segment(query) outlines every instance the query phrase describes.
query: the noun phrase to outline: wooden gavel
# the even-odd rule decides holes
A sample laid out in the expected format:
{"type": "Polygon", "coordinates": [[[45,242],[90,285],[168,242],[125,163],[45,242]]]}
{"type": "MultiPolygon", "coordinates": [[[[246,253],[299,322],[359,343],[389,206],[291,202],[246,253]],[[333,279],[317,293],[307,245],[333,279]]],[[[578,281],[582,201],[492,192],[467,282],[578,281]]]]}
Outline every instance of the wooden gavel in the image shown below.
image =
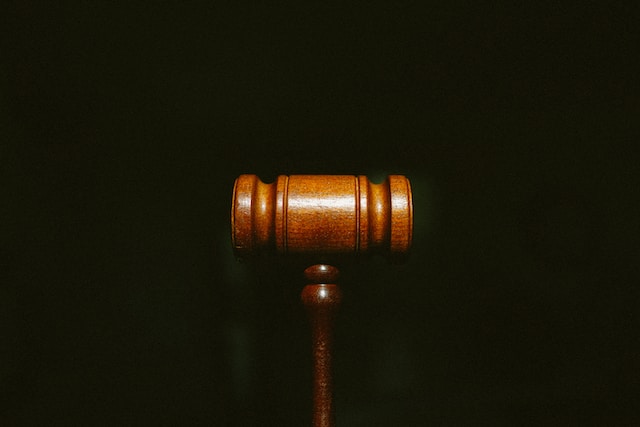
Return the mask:
{"type": "Polygon", "coordinates": [[[409,180],[402,175],[389,175],[382,184],[373,184],[365,176],[337,175],[280,175],[274,183],[265,184],[255,174],[237,177],[234,188],[231,216],[233,251],[240,258],[250,258],[266,254],[286,255],[301,258],[313,264],[304,271],[308,284],[302,291],[301,298],[308,312],[312,328],[313,372],[313,427],[331,427],[335,425],[331,371],[333,319],[342,298],[341,290],[336,283],[339,273],[337,268],[327,263],[378,253],[394,261],[405,259],[412,243],[413,215],[412,195],[409,180]]]}

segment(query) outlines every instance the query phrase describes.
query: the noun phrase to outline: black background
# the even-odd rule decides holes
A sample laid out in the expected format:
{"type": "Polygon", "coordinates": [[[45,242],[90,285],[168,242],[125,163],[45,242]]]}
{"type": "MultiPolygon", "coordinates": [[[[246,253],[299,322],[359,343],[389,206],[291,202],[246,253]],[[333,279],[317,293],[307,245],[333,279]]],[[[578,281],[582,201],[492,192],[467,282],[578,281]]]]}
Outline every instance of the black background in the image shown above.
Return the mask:
{"type": "Polygon", "coordinates": [[[152,425],[299,426],[308,424],[310,384],[307,323],[297,298],[303,283],[300,273],[280,263],[238,264],[231,253],[228,224],[232,182],[240,173],[256,173],[268,182],[280,173],[363,173],[378,181],[388,173],[406,174],[413,182],[415,201],[415,247],[409,263],[394,267],[377,258],[343,268],[344,303],[337,330],[335,401],[340,426],[392,426],[637,425],[638,365],[638,166],[634,153],[638,138],[637,18],[631,6],[534,2],[529,7],[462,2],[368,4],[226,5],[214,2],[13,2],[3,2],[0,68],[0,166],[1,170],[0,273],[0,416],[3,425],[152,425]]]}

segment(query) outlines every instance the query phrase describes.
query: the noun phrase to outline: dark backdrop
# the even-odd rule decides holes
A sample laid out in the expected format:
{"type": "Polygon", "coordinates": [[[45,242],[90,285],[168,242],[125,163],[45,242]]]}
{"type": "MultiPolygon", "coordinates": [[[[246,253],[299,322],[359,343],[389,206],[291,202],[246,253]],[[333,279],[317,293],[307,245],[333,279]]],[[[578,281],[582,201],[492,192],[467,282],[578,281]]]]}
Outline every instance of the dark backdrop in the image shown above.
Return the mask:
{"type": "Polygon", "coordinates": [[[231,6],[213,2],[13,2],[3,2],[0,53],[0,316],[0,415],[3,426],[159,425],[300,426],[308,423],[310,383],[307,324],[297,298],[304,281],[291,267],[237,264],[231,252],[228,215],[233,181],[240,173],[257,173],[266,181],[282,173],[364,173],[377,180],[389,173],[405,173],[413,182],[415,198],[415,249],[409,263],[396,267],[376,259],[343,268],[344,304],[336,337],[336,411],[341,426],[392,426],[637,425],[638,359],[638,165],[634,155],[638,134],[637,20],[628,6],[534,2],[527,7],[456,2],[394,4],[321,4],[231,6]]]}

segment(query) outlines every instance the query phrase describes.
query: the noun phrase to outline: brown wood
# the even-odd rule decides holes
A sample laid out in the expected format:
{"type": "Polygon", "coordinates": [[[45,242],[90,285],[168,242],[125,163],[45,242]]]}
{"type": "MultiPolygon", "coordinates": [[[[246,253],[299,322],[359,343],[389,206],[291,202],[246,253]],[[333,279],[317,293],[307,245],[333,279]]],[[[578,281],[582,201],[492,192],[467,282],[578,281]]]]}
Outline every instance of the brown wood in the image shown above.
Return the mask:
{"type": "Polygon", "coordinates": [[[236,255],[243,258],[265,252],[312,255],[363,254],[379,253],[396,257],[406,255],[411,247],[413,215],[412,199],[409,179],[400,175],[390,175],[382,184],[373,184],[365,176],[337,175],[280,175],[274,183],[265,184],[255,175],[241,175],[235,182],[231,217],[233,245],[236,255]]]}
{"type": "MultiPolygon", "coordinates": [[[[233,248],[237,257],[246,258],[266,253],[296,255],[312,263],[343,259],[353,255],[381,254],[395,260],[406,258],[412,242],[413,212],[411,189],[408,179],[400,175],[390,175],[382,184],[373,184],[365,176],[339,175],[280,175],[274,183],[265,184],[255,175],[241,175],[235,182],[231,215],[233,248]]],[[[334,317],[342,298],[341,289],[335,284],[338,274],[337,268],[324,264],[317,264],[304,270],[309,284],[302,291],[301,298],[307,310],[312,330],[313,368],[313,427],[334,427],[334,417],[331,367],[334,317]]]]}
{"type": "Polygon", "coordinates": [[[332,361],[333,327],[335,315],[342,298],[342,293],[336,282],[338,275],[337,268],[326,265],[315,265],[305,269],[305,275],[310,284],[303,289],[301,298],[307,310],[311,325],[312,333],[313,374],[313,400],[312,427],[333,427],[335,423],[335,416],[333,402],[332,361]]]}

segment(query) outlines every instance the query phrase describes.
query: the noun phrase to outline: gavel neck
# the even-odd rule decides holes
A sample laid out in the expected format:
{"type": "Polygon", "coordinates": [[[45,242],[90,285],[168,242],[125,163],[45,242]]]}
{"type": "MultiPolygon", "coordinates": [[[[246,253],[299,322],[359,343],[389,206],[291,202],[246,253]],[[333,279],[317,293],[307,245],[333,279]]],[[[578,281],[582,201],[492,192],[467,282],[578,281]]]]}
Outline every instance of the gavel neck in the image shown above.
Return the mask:
{"type": "Polygon", "coordinates": [[[305,277],[312,282],[319,282],[305,286],[301,295],[301,299],[307,310],[312,330],[313,384],[313,427],[331,427],[335,425],[335,418],[333,400],[332,360],[333,342],[333,331],[335,315],[342,300],[342,294],[339,286],[335,284],[339,271],[334,267],[327,265],[315,265],[305,270],[305,277]]]}

